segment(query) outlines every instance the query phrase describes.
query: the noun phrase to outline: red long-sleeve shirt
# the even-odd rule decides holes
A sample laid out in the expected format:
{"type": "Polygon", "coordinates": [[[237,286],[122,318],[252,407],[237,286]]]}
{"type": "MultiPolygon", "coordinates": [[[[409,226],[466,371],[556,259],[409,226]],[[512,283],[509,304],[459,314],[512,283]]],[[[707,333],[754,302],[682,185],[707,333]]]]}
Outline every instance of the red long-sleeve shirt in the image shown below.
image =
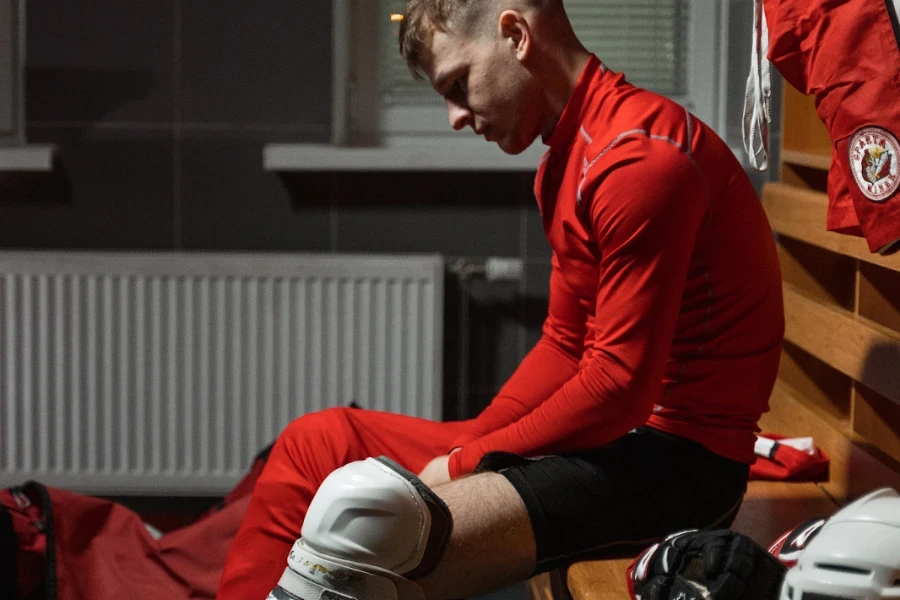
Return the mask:
{"type": "Polygon", "coordinates": [[[682,107],[658,95],[636,88],[591,56],[551,136],[534,185],[546,235],[553,251],[549,310],[539,342],[485,410],[453,445],[461,449],[450,456],[451,477],[471,472],[486,452],[500,450],[531,456],[597,448],[644,424],[698,441],[723,456],[751,464],[758,418],[767,408],[779,361],[784,325],[780,275],[773,238],[762,207],[741,165],[717,135],[682,107]]]}

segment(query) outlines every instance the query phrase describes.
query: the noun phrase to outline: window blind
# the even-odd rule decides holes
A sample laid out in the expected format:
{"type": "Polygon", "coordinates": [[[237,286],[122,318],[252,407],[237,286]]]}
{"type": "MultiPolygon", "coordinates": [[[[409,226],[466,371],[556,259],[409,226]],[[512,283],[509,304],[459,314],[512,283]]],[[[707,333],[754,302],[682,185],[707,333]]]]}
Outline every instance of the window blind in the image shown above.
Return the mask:
{"type": "MultiPolygon", "coordinates": [[[[576,32],[583,44],[613,70],[624,72],[629,82],[668,96],[682,96],[687,94],[687,68],[689,59],[688,36],[688,0],[564,0],[564,6],[576,32]]],[[[406,0],[381,0],[383,17],[380,30],[381,46],[381,71],[380,84],[382,100],[390,104],[407,104],[442,103],[427,82],[413,80],[399,52],[398,34],[399,22],[391,21],[390,14],[403,14],[406,0]]]]}

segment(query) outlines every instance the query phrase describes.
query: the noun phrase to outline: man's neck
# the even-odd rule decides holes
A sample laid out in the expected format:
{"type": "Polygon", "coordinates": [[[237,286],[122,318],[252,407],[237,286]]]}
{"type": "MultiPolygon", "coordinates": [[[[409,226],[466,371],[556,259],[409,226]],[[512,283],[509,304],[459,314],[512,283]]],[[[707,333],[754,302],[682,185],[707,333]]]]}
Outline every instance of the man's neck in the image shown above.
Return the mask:
{"type": "Polygon", "coordinates": [[[587,50],[580,46],[568,51],[560,52],[558,56],[549,56],[544,66],[544,93],[547,104],[547,117],[542,128],[542,136],[545,141],[549,138],[556,126],[564,109],[572,95],[576,84],[588,61],[590,54],[587,50]]]}

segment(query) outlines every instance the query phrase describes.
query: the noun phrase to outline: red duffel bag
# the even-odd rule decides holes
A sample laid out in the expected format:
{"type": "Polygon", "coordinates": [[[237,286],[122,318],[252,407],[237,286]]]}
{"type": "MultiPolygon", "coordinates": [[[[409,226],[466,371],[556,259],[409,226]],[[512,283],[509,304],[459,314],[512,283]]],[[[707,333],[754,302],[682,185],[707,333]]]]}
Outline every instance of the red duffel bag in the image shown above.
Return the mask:
{"type": "Polygon", "coordinates": [[[258,456],[249,472],[224,500],[193,523],[157,538],[150,533],[139,515],[121,504],[31,482],[21,486],[0,491],[0,598],[19,600],[120,600],[124,598],[147,600],[214,600],[228,549],[244,517],[253,487],[269,454],[265,451],[258,456]]]}

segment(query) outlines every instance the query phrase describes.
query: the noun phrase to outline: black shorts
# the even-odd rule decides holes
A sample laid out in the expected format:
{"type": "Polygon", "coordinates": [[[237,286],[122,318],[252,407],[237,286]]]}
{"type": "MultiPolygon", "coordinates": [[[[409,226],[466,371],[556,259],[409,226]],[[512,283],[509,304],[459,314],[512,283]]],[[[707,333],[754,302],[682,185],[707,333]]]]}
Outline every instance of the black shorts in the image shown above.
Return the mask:
{"type": "Polygon", "coordinates": [[[532,459],[506,453],[488,453],[475,471],[498,471],[510,481],[523,500],[530,518],[537,545],[537,573],[588,558],[619,556],[636,552],[671,533],[690,528],[711,529],[728,527],[735,517],[746,489],[749,466],[717,455],[696,442],[644,426],[600,449],[569,455],[556,455],[532,459]]]}

